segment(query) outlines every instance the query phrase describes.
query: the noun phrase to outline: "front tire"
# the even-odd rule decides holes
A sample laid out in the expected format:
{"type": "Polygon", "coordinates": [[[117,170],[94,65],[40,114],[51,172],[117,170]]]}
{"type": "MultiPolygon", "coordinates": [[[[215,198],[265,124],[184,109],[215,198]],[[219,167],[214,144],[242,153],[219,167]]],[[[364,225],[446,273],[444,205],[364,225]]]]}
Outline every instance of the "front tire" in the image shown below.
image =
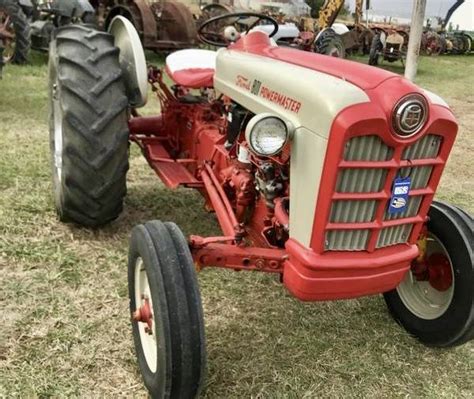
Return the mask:
{"type": "Polygon", "coordinates": [[[114,46],[113,36],[84,26],[73,25],[58,29],[50,48],[49,75],[50,125],[50,138],[52,158],[53,187],[56,210],[61,221],[72,222],[89,227],[101,226],[117,218],[122,210],[124,197],[126,193],[126,175],[128,168],[128,101],[119,63],[119,49],[114,46]]]}
{"type": "Polygon", "coordinates": [[[397,289],[383,295],[391,314],[406,330],[428,346],[445,347],[457,346],[474,338],[474,278],[473,255],[473,221],[471,217],[459,209],[440,202],[434,202],[429,211],[427,251],[427,269],[421,272],[409,271],[405,279],[397,289]]]}
{"type": "Polygon", "coordinates": [[[196,273],[188,245],[182,233],[175,224],[152,221],[134,228],[131,234],[128,270],[130,308],[132,315],[132,330],[139,367],[145,384],[153,398],[193,398],[199,395],[205,372],[205,344],[203,314],[196,273]]]}
{"type": "Polygon", "coordinates": [[[381,40],[380,33],[376,33],[372,40],[372,42],[370,47],[369,56],[369,65],[376,66],[378,65],[379,57],[379,52],[383,49],[383,45],[381,40]]]}

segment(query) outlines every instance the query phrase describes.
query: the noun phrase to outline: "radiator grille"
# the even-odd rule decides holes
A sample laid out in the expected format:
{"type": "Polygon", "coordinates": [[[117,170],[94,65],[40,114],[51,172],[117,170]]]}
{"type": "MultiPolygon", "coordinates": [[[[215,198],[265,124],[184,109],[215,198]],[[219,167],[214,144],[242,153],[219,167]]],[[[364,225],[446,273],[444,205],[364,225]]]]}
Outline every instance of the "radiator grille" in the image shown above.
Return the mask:
{"type": "Polygon", "coordinates": [[[416,189],[425,188],[428,184],[432,171],[432,166],[417,166],[419,167],[401,168],[400,171],[400,176],[410,176],[411,180],[411,189],[416,189]]]}
{"type": "Polygon", "coordinates": [[[440,136],[430,134],[422,138],[404,150],[402,155],[402,159],[406,160],[408,159],[412,160],[417,159],[427,159],[434,158],[438,155],[440,148],[442,140],[440,136]]]}
{"type": "Polygon", "coordinates": [[[388,227],[381,230],[378,238],[376,248],[381,248],[407,242],[411,232],[413,226],[410,224],[401,225],[388,227]]]}
{"type": "Polygon", "coordinates": [[[419,212],[424,195],[420,194],[410,196],[407,207],[401,214],[388,214],[388,203],[390,198],[389,187],[393,183],[386,181],[390,173],[392,181],[394,176],[411,176],[411,190],[426,189],[433,171],[433,165],[416,164],[416,160],[435,160],[440,151],[442,140],[441,136],[429,134],[398,152],[393,148],[384,143],[380,137],[375,135],[359,136],[349,139],[345,144],[343,157],[345,162],[344,167],[339,167],[336,184],[336,192],[340,197],[333,200],[330,211],[329,220],[331,227],[326,230],[326,250],[333,251],[360,251],[367,250],[371,241],[370,248],[381,248],[407,242],[413,228],[412,220],[408,220],[404,223],[403,219],[416,217],[419,212]],[[379,162],[373,168],[365,166],[351,167],[351,162],[379,162]],[[406,167],[407,161],[415,161],[414,165],[406,167]],[[343,225],[349,223],[354,224],[351,228],[343,225]],[[395,222],[403,224],[387,225],[388,223],[395,224],[395,222]],[[403,167],[399,166],[401,162],[405,163],[403,167]],[[366,225],[358,227],[361,222],[366,225]],[[355,200],[349,197],[356,195],[355,200]],[[344,200],[344,194],[349,198],[344,200]],[[395,160],[395,154],[399,154],[395,160]]]}
{"type": "Polygon", "coordinates": [[[366,250],[369,237],[371,231],[367,229],[359,229],[357,230],[350,230],[332,231],[328,231],[326,235],[326,250],[349,251],[359,251],[366,250]]]}
{"type": "Polygon", "coordinates": [[[330,218],[331,222],[342,223],[360,223],[368,221],[373,221],[375,217],[375,213],[377,205],[377,201],[373,200],[349,201],[351,200],[342,200],[340,201],[334,201],[332,205],[331,215],[330,218]]]}
{"type": "Polygon", "coordinates": [[[386,161],[392,158],[394,149],[388,146],[376,135],[370,135],[355,137],[345,144],[344,160],[349,161],[386,161]]]}
{"type": "Polygon", "coordinates": [[[358,193],[377,192],[382,190],[387,176],[387,169],[344,169],[339,173],[336,188],[336,192],[347,193],[358,193]]]}

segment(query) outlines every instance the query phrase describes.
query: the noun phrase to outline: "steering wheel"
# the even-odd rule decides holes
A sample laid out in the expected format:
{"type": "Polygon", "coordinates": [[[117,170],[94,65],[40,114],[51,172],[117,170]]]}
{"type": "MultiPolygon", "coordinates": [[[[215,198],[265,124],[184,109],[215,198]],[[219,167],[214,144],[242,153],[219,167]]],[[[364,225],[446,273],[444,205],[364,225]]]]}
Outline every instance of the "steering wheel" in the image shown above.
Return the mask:
{"type": "Polygon", "coordinates": [[[216,16],[205,21],[198,29],[198,36],[201,41],[207,44],[218,47],[227,47],[230,41],[226,39],[221,31],[224,27],[237,25],[240,27],[247,25],[249,26],[245,28],[245,34],[247,34],[262,21],[266,21],[273,25],[273,30],[268,37],[273,37],[278,32],[279,26],[277,21],[271,17],[266,15],[250,12],[239,12],[235,13],[230,13],[216,16]],[[207,31],[207,29],[210,25],[214,25],[216,29],[213,31],[207,31]],[[229,23],[223,25],[222,21],[229,19],[229,23]]]}

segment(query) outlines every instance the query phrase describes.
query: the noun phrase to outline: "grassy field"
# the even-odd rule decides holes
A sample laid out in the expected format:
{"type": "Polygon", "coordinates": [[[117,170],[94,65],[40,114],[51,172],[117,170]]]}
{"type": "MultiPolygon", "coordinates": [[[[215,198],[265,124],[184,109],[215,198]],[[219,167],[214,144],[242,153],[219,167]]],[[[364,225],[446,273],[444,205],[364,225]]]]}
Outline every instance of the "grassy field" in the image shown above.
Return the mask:
{"type": "MultiPolygon", "coordinates": [[[[95,231],[63,225],[57,222],[52,204],[47,124],[46,56],[35,53],[32,65],[25,67],[6,66],[0,86],[0,329],[0,397],[146,397],[136,364],[129,322],[126,269],[128,235],[133,225],[153,218],[176,221],[186,233],[215,234],[219,231],[214,218],[203,210],[201,198],[191,190],[170,191],[164,188],[136,151],[132,152],[129,188],[124,214],[107,228],[95,231]]],[[[303,304],[292,298],[272,275],[206,270],[199,275],[205,311],[209,368],[204,398],[301,398],[332,397],[380,398],[405,397],[449,398],[474,397],[474,347],[473,343],[451,350],[428,349],[409,336],[389,317],[381,295],[349,301],[303,304]]],[[[474,212],[474,57],[441,57],[421,59],[418,83],[442,95],[453,108],[460,122],[459,137],[442,181],[438,196],[474,212]]],[[[401,67],[391,66],[400,73],[401,67]]]]}

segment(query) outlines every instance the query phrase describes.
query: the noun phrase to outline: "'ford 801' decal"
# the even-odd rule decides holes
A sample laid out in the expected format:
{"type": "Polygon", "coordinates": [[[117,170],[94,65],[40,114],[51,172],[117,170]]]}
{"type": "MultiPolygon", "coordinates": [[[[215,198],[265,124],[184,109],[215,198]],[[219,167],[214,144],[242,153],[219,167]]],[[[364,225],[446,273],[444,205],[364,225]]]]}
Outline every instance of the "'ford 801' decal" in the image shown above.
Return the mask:
{"type": "Polygon", "coordinates": [[[249,79],[241,75],[237,75],[236,82],[236,86],[243,88],[253,94],[273,103],[274,103],[289,111],[297,114],[300,110],[302,103],[288,96],[277,91],[271,89],[267,87],[259,80],[255,80],[251,83],[249,79]]]}

